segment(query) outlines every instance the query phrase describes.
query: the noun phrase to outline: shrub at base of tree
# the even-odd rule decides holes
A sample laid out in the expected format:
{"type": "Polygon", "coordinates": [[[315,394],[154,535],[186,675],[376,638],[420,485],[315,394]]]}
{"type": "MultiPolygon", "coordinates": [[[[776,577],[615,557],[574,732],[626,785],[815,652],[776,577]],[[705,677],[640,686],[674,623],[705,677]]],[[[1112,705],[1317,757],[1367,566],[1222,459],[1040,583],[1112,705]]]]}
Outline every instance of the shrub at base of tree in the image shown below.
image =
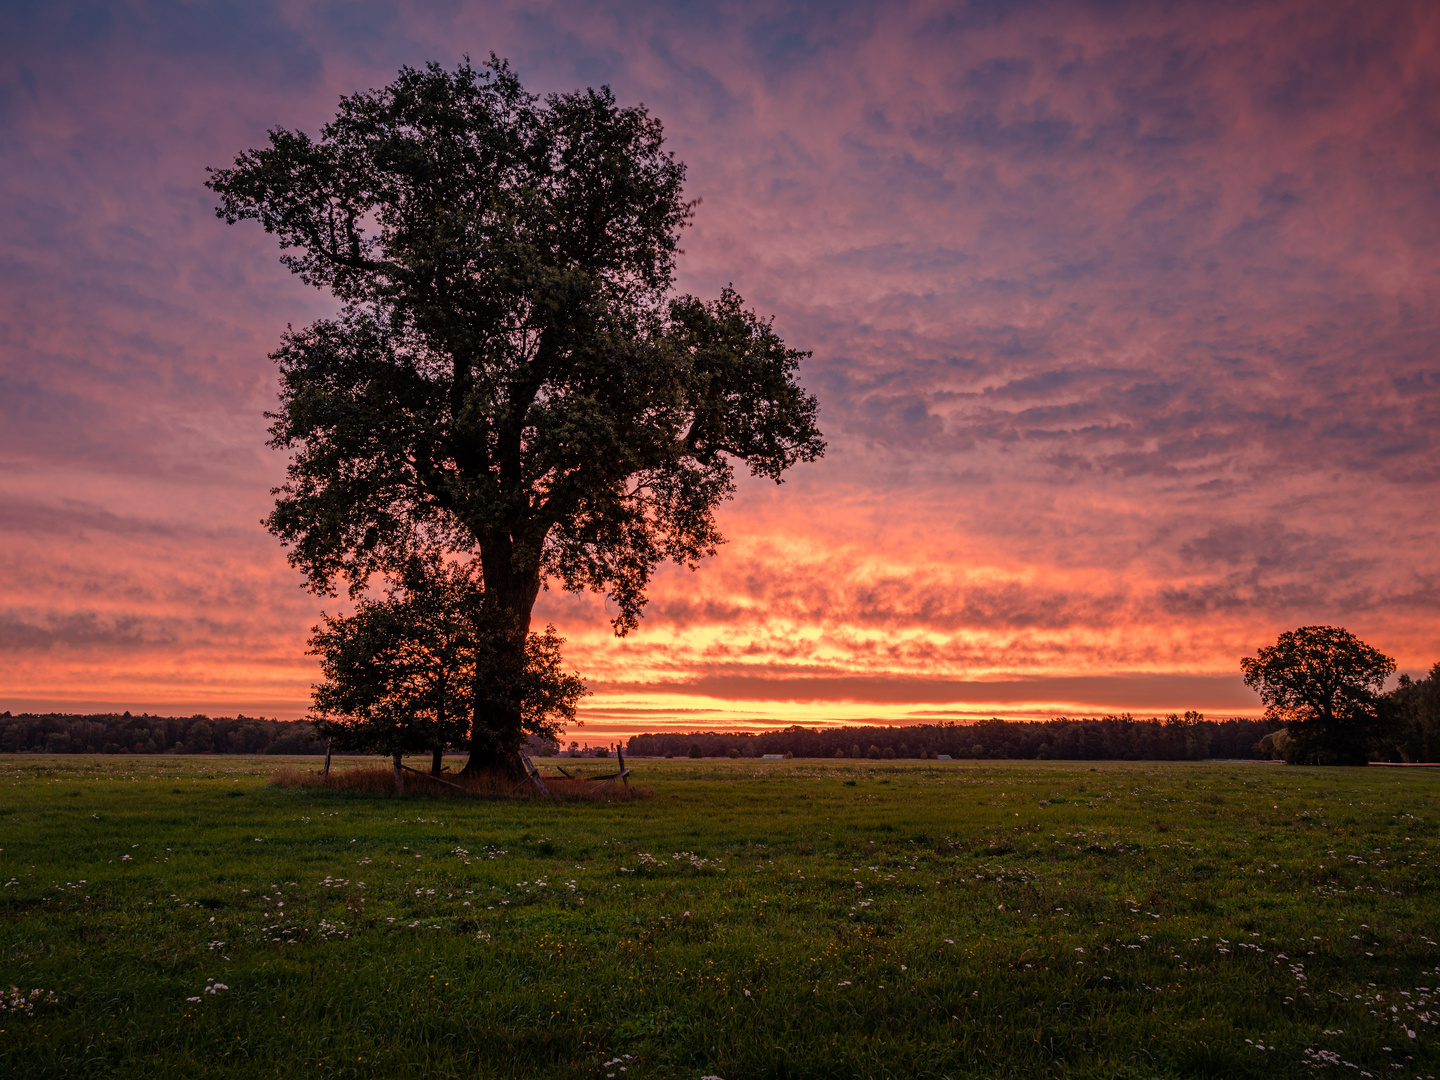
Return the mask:
{"type": "MultiPolygon", "coordinates": [[[[361,598],[350,617],[325,616],[311,639],[311,652],[319,656],[324,680],[314,688],[313,699],[321,734],[340,748],[393,756],[430,751],[434,776],[439,774],[445,748],[489,744],[498,754],[510,735],[485,729],[486,719],[497,714],[518,717],[523,740],[552,743],[575,716],[576,704],[588,689],[560,665],[561,640],[548,625],[543,633],[524,633],[510,618],[487,603],[484,586],[475,563],[450,562],[431,554],[409,558],[381,599],[361,598]],[[498,660],[513,639],[523,641],[524,663],[518,670],[498,660]]],[[[514,752],[511,775],[522,775],[514,752]]],[[[397,757],[396,784],[403,783],[397,757]]]]}

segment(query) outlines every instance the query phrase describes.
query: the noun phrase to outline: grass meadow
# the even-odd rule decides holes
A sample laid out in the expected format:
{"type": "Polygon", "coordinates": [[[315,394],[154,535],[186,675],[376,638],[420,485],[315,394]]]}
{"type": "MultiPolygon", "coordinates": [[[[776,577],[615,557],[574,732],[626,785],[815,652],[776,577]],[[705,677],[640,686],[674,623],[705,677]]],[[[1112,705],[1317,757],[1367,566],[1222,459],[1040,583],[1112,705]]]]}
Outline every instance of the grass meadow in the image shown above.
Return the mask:
{"type": "MultiPolygon", "coordinates": [[[[271,785],[275,757],[0,757],[0,1073],[7,1077],[565,1077],[618,1080],[658,1077],[1430,1077],[1440,1072],[1440,904],[1436,904],[1440,771],[1304,769],[1247,763],[631,761],[650,798],[626,802],[493,801],[271,785]]],[[[565,762],[592,775],[614,768],[608,761],[565,762]]]]}

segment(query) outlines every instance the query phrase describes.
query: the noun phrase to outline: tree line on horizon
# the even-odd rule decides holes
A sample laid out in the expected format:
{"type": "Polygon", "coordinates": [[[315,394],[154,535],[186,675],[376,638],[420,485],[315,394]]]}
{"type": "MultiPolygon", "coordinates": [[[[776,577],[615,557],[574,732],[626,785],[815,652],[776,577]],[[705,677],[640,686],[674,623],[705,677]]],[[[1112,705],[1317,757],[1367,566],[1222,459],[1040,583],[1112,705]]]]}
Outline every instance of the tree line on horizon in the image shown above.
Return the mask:
{"type": "Polygon", "coordinates": [[[165,717],[147,714],[115,713],[98,714],[24,713],[13,715],[8,710],[0,715],[0,753],[110,754],[321,754],[325,746],[316,740],[314,725],[306,721],[285,721],[242,715],[214,718],[199,714],[188,717],[165,717]]]}
{"type": "Polygon", "coordinates": [[[642,734],[628,739],[626,753],[634,756],[747,758],[776,753],[801,758],[920,759],[948,756],[953,759],[1098,760],[1203,760],[1210,757],[1259,758],[1259,741],[1279,727],[1264,719],[1232,718],[1214,721],[1192,711],[1160,718],[1137,719],[1126,713],[1098,718],[1059,718],[1035,721],[1012,721],[995,718],[971,724],[946,722],[895,727],[878,726],[827,728],[792,727],[759,733],[701,732],[685,734],[642,734]]]}
{"type": "MultiPolygon", "coordinates": [[[[756,733],[719,732],[645,733],[627,739],[626,754],[637,757],[758,757],[770,753],[805,758],[916,759],[947,755],[954,759],[1083,760],[1162,761],[1294,757],[1296,743],[1286,744],[1287,726],[1280,717],[1208,719],[1196,712],[1138,719],[1129,714],[1030,721],[987,720],[971,724],[945,722],[894,727],[879,726],[822,728],[793,727],[756,733]]],[[[164,717],[147,714],[13,714],[0,712],[0,753],[217,754],[323,754],[326,748],[322,733],[313,723],[250,717],[164,717]]],[[[1402,675],[1395,690],[1376,696],[1366,751],[1370,760],[1417,763],[1440,761],[1440,663],[1419,681],[1402,675]]],[[[561,748],[550,738],[530,738],[529,749],[538,756],[554,756],[561,748]]],[[[463,736],[448,748],[458,751],[466,746],[463,736]]]]}
{"type": "MultiPolygon", "coordinates": [[[[1278,727],[1272,722],[1239,718],[1212,722],[1193,712],[1161,719],[1137,720],[1128,715],[1091,719],[1022,722],[993,719],[970,725],[944,722],[900,727],[789,728],[761,733],[708,732],[633,736],[626,742],[626,753],[633,756],[759,757],[764,754],[789,753],[797,757],[916,758],[947,754],[953,758],[994,758],[1106,760],[1198,760],[1207,757],[1257,757],[1257,742],[1278,727]]],[[[0,713],[0,752],[146,754],[323,754],[326,746],[321,729],[308,721],[284,721],[254,717],[163,717],[146,714],[20,714],[0,713]]],[[[556,741],[535,739],[529,749],[540,757],[561,753],[556,741]]],[[[450,749],[466,746],[462,736],[450,749]]]]}

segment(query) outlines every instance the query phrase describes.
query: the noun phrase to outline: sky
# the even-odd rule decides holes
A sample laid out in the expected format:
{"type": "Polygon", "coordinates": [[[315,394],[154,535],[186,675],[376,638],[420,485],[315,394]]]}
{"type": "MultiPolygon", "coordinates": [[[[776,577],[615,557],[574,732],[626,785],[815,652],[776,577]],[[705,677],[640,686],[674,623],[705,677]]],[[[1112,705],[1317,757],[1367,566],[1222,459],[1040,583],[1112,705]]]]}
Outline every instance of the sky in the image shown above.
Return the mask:
{"type": "Polygon", "coordinates": [[[592,743],[639,731],[1201,710],[1210,717],[1258,713],[1237,662],[1288,628],[1342,624],[1419,676],[1440,658],[1440,7],[1423,2],[728,3],[8,2],[0,8],[0,709],[304,716],[316,668],[305,642],[322,609],[261,525],[286,462],[266,445],[279,335],[337,309],[281,266],[273,237],[216,220],[204,175],[281,127],[316,133],[342,95],[386,85],[401,66],[502,55],[534,93],[609,84],[622,104],[644,103],[663,123],[698,205],[676,288],[709,297],[730,283],[794,347],[810,351],[799,378],[818,399],[828,454],[776,484],[746,479],[719,516],[728,544],[698,569],[661,572],[640,630],[617,640],[601,597],[548,591],[536,611],[568,638],[567,657],[593,687],[574,738],[592,743]]]}

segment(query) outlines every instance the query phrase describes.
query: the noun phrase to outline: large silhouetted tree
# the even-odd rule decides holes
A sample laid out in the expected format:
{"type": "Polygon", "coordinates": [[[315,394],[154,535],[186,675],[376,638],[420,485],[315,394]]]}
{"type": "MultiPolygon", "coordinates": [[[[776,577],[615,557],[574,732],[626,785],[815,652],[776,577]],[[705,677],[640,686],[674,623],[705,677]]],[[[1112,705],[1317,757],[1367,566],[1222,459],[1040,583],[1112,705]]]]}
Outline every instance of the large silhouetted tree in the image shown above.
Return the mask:
{"type": "MultiPolygon", "coordinates": [[[[681,194],[685,168],[663,149],[661,125],[641,107],[620,108],[607,88],[537,99],[494,57],[483,67],[406,69],[386,88],[346,97],[317,140],[285,129],[209,178],[226,222],[254,219],[278,237],[289,269],[342,301],[340,315],[287,333],[278,352],[282,398],[271,429],[272,445],[292,452],[289,474],[268,522],[313,591],[326,595],[343,579],[357,596],[374,573],[391,574],[416,548],[437,547],[479,556],[485,607],[510,621],[500,666],[520,671],[533,603],[548,578],[570,590],[599,589],[614,601],[619,634],[635,627],[654,568],[666,559],[693,566],[720,542],[714,508],[733,491],[733,461],[777,482],[791,465],[821,456],[815,401],[794,379],[801,357],[728,289],[711,302],[671,294],[678,239],[693,210],[681,194]]],[[[469,768],[505,767],[521,742],[521,717],[503,696],[477,693],[469,768]]]]}
{"type": "Polygon", "coordinates": [[[1286,724],[1285,757],[1290,763],[1358,765],[1368,762],[1371,738],[1376,732],[1378,696],[1387,677],[1396,670],[1394,661],[1340,627],[1308,626],[1280,634],[1275,645],[1259,649],[1256,656],[1240,660],[1246,683],[1260,694],[1268,718],[1286,724]]]}

